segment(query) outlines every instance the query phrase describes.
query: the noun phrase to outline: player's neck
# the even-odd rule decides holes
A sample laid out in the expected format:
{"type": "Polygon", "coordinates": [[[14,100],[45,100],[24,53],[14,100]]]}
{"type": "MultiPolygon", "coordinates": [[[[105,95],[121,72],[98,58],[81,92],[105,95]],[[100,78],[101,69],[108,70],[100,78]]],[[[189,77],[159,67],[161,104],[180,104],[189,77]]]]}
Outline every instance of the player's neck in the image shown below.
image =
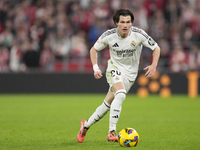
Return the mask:
{"type": "Polygon", "coordinates": [[[124,34],[119,36],[121,36],[121,38],[125,38],[129,35],[128,34],[124,34]]]}
{"type": "Polygon", "coordinates": [[[128,33],[120,33],[118,30],[118,32],[121,37],[121,38],[125,39],[124,38],[128,37],[129,33],[130,35],[130,29],[128,33]]]}

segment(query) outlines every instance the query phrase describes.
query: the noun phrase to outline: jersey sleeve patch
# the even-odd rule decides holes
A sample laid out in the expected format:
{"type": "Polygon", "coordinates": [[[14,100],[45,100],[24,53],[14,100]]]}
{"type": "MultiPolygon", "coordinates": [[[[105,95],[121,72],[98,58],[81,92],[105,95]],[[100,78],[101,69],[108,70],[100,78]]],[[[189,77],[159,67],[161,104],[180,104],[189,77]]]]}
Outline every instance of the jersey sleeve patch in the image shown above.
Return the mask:
{"type": "Polygon", "coordinates": [[[157,43],[150,37],[148,40],[148,42],[150,46],[153,46],[157,43]]]}

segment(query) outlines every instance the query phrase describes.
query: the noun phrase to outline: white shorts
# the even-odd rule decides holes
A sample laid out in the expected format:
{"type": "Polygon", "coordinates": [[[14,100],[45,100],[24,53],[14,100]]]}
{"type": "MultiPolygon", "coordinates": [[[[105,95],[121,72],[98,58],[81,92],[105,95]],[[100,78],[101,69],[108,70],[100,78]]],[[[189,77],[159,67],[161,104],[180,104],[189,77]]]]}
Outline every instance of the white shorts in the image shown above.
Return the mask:
{"type": "Polygon", "coordinates": [[[107,81],[110,87],[111,88],[115,83],[122,82],[124,84],[126,92],[128,93],[128,92],[134,83],[136,81],[129,81],[123,74],[120,70],[119,70],[113,65],[109,63],[108,62],[108,67],[106,71],[106,75],[107,81]]]}

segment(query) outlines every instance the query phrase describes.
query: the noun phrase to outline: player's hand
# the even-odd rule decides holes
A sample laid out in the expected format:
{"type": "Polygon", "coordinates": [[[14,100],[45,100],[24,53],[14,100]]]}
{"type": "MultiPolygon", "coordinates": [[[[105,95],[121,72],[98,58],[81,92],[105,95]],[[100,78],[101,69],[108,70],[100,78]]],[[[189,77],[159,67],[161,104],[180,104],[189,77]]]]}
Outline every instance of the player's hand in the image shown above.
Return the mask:
{"type": "Polygon", "coordinates": [[[94,76],[96,79],[100,79],[102,77],[102,73],[101,70],[96,71],[94,72],[94,76]]]}
{"type": "Polygon", "coordinates": [[[148,78],[152,77],[155,73],[156,71],[156,67],[152,65],[146,67],[142,70],[146,70],[145,76],[148,78]]]}

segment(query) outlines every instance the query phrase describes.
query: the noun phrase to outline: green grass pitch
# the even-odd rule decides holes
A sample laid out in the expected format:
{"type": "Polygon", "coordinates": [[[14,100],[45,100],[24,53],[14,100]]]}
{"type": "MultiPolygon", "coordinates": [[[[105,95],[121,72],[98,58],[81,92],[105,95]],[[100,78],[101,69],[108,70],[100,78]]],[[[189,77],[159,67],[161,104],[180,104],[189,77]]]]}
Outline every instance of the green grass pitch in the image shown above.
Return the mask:
{"type": "MultiPolygon", "coordinates": [[[[87,119],[102,102],[104,98],[104,94],[37,94],[33,95],[23,94],[21,95],[15,94],[13,95],[0,95],[0,150],[82,150],[110,150],[123,149],[118,143],[108,142],[106,138],[108,131],[108,122],[109,116],[108,114],[101,120],[92,126],[89,130],[83,143],[78,143],[76,137],[80,127],[80,120],[87,119]]],[[[131,127],[136,129],[140,136],[140,141],[137,147],[133,147],[129,149],[146,150],[200,150],[200,97],[192,99],[185,95],[174,95],[168,98],[163,98],[158,95],[154,95],[144,98],[140,98],[133,94],[128,94],[122,106],[122,112],[117,127],[117,132],[126,127],[131,127]]]]}

